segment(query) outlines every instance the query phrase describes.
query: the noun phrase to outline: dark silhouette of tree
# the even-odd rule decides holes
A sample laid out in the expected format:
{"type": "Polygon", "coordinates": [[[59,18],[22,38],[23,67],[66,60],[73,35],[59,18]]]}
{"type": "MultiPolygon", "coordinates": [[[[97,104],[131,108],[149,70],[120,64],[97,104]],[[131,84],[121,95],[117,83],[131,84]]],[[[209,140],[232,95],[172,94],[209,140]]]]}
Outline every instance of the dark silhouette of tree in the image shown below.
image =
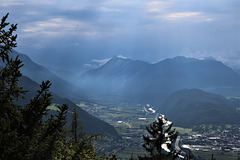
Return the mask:
{"type": "Polygon", "coordinates": [[[77,143],[78,141],[78,132],[79,124],[78,126],[79,122],[78,124],[79,115],[76,111],[76,109],[74,105],[72,117],[70,118],[72,118],[71,127],[71,131],[69,131],[73,134],[74,140],[74,142],[77,143]]]}
{"type": "Polygon", "coordinates": [[[73,145],[74,153],[72,156],[72,159],[96,159],[98,158],[97,153],[93,145],[93,142],[91,141],[95,140],[97,141],[99,137],[101,137],[102,136],[98,134],[94,134],[90,136],[85,132],[83,130],[83,125],[81,122],[79,113],[76,110],[75,105],[73,108],[71,119],[71,128],[69,134],[70,132],[69,138],[70,136],[70,140],[66,140],[68,141],[68,144],[73,145]]]}
{"type": "Polygon", "coordinates": [[[167,121],[164,117],[164,115],[160,115],[156,121],[150,124],[150,127],[146,127],[148,134],[143,136],[144,142],[143,147],[148,153],[148,155],[140,156],[139,157],[140,160],[165,160],[176,159],[178,156],[180,151],[177,152],[175,149],[174,144],[175,141],[178,136],[179,133],[175,131],[175,128],[172,132],[171,129],[173,123],[169,121],[167,121]]]}
{"type": "Polygon", "coordinates": [[[214,157],[213,153],[211,156],[211,160],[216,160],[214,157]]]}
{"type": "Polygon", "coordinates": [[[74,143],[78,143],[81,138],[87,135],[83,130],[83,126],[84,127],[82,123],[81,122],[79,113],[76,111],[76,107],[74,105],[71,118],[71,127],[69,133],[70,131],[70,136],[71,136],[74,143]]]}

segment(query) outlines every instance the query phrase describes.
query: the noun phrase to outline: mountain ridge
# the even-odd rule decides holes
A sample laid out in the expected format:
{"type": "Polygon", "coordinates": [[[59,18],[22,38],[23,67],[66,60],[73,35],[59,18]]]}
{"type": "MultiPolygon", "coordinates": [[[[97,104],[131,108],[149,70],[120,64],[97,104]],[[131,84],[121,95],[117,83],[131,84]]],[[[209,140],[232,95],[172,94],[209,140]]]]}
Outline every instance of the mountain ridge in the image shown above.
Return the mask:
{"type": "Polygon", "coordinates": [[[124,99],[128,97],[137,103],[151,103],[156,105],[165,97],[169,94],[177,90],[185,88],[197,88],[227,96],[240,96],[240,74],[239,74],[219,61],[213,60],[214,59],[201,60],[193,58],[188,58],[179,56],[172,58],[168,58],[157,63],[152,64],[147,62],[129,59],[122,59],[118,57],[113,58],[99,68],[90,70],[90,71],[84,73],[80,78],[80,84],[88,91],[94,90],[94,94],[98,96],[105,95],[120,95],[124,99]]]}
{"type": "Polygon", "coordinates": [[[82,100],[88,100],[87,95],[87,91],[68,82],[59,77],[55,74],[50,71],[43,66],[40,65],[32,61],[26,54],[18,53],[17,51],[13,50],[13,53],[10,54],[11,59],[12,58],[16,58],[16,56],[20,56],[19,57],[23,62],[24,66],[20,69],[23,74],[39,84],[44,80],[50,80],[52,84],[52,86],[50,90],[53,92],[58,93],[59,96],[68,98],[76,103],[78,103],[82,100]]]}

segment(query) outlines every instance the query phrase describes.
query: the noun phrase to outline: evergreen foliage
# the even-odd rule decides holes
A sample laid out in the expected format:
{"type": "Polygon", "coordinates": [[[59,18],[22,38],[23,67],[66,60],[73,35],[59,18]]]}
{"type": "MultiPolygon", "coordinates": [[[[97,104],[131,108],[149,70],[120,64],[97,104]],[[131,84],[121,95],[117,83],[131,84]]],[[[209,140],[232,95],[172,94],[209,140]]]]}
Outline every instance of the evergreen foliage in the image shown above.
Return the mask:
{"type": "Polygon", "coordinates": [[[164,119],[164,115],[160,115],[157,120],[150,124],[150,127],[146,127],[147,130],[149,135],[143,136],[144,142],[143,147],[148,153],[148,155],[140,156],[139,157],[140,160],[173,160],[177,158],[180,151],[176,151],[175,146],[174,148],[174,143],[179,133],[175,131],[175,128],[172,132],[171,129],[173,123],[168,121],[164,119]]]}
{"type": "Polygon", "coordinates": [[[70,135],[68,136],[71,136],[73,140],[74,143],[78,143],[79,139],[80,138],[87,135],[85,134],[87,133],[83,132],[83,125],[80,121],[80,116],[78,112],[77,113],[76,108],[74,105],[73,109],[73,113],[71,117],[71,124],[70,135]]]}

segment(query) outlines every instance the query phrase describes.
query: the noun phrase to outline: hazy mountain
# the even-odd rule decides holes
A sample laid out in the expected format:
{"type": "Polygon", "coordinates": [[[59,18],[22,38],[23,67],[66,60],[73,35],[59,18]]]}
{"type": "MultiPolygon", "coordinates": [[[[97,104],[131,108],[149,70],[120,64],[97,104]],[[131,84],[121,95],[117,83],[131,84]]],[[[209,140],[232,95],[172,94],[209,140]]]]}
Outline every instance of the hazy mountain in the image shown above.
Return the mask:
{"type": "Polygon", "coordinates": [[[149,66],[149,64],[141,61],[134,61],[130,59],[119,58],[116,56],[112,57],[107,63],[96,69],[91,70],[85,73],[80,77],[81,85],[86,88],[90,89],[96,92],[107,93],[105,94],[114,93],[119,93],[123,89],[125,84],[132,79],[145,68],[149,66]]]}
{"type": "Polygon", "coordinates": [[[160,113],[165,114],[167,118],[171,119],[175,125],[179,126],[188,127],[195,125],[204,124],[240,124],[240,113],[236,111],[236,109],[233,105],[231,100],[229,100],[224,97],[220,95],[215,94],[206,92],[198,89],[183,89],[173,93],[166,98],[160,106],[157,111],[160,113]]]}
{"type": "Polygon", "coordinates": [[[157,63],[153,64],[141,61],[119,58],[115,56],[102,66],[96,69],[91,70],[85,73],[80,77],[81,85],[87,90],[99,96],[104,95],[117,95],[125,99],[130,99],[135,102],[140,103],[149,103],[158,104],[163,97],[177,90],[185,88],[199,88],[226,96],[240,96],[240,75],[222,63],[211,58],[201,60],[192,58],[178,57],[166,59],[157,63]]]}
{"type": "MultiPolygon", "coordinates": [[[[82,124],[83,122],[84,130],[90,133],[100,133],[107,136],[111,135],[117,138],[119,138],[119,136],[114,127],[103,121],[89,114],[85,111],[79,107],[69,100],[65,98],[62,98],[57,95],[53,93],[52,92],[53,96],[52,104],[59,104],[57,105],[68,104],[69,106],[69,108],[67,116],[68,120],[70,120],[74,106],[76,107],[76,111],[79,113],[82,124]]],[[[20,99],[18,102],[18,103],[23,104],[28,103],[32,97],[33,98],[37,93],[37,90],[40,89],[39,85],[35,82],[33,81],[29,78],[25,76],[21,76],[20,79],[19,85],[23,87],[24,89],[30,91],[25,94],[26,99],[20,99]]],[[[54,113],[56,111],[51,111],[51,113],[54,113]]]]}
{"type": "Polygon", "coordinates": [[[15,58],[18,54],[19,56],[19,57],[23,62],[24,66],[21,68],[21,72],[28,77],[34,81],[40,84],[43,80],[50,80],[52,84],[51,91],[58,94],[59,96],[63,97],[68,98],[76,103],[78,103],[82,100],[87,100],[86,94],[88,93],[82,89],[82,88],[74,86],[74,85],[66,81],[65,81],[44,67],[33,62],[27,55],[19,53],[15,51],[14,50],[12,54],[10,54],[10,57],[15,58]]]}

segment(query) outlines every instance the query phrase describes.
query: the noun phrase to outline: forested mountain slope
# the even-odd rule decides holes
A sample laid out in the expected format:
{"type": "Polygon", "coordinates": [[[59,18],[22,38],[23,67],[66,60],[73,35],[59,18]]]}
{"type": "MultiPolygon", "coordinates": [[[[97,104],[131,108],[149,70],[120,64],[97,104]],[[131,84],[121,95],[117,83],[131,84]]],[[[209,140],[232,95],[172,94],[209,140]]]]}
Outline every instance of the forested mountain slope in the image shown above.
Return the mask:
{"type": "Polygon", "coordinates": [[[168,118],[175,122],[176,125],[186,127],[190,127],[194,125],[205,124],[240,124],[240,114],[233,105],[232,100],[227,99],[220,95],[207,92],[197,89],[183,89],[173,93],[166,98],[160,106],[157,111],[159,113],[165,114],[168,118]]]}

